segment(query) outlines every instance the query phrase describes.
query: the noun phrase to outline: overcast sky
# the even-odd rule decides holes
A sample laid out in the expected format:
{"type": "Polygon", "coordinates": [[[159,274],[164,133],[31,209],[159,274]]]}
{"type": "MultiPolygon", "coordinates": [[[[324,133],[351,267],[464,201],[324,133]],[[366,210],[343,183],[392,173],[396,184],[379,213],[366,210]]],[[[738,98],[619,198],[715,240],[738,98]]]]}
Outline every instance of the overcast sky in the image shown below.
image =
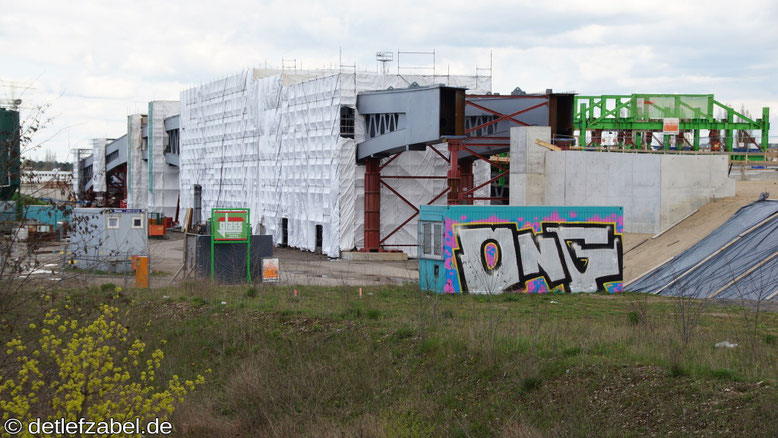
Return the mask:
{"type": "Polygon", "coordinates": [[[26,109],[50,103],[47,117],[54,119],[36,139],[44,145],[32,155],[41,158],[45,149],[55,150],[60,161],[68,158],[69,148],[87,147],[90,137],[118,137],[126,133],[126,115],[146,111],[148,100],[177,100],[182,89],[254,66],[279,66],[282,59],[293,59],[304,68],[336,65],[341,51],[343,63],[376,71],[375,51],[436,51],[436,71],[474,75],[476,67],[488,67],[493,53],[493,91],[507,94],[517,86],[527,91],[574,91],[582,94],[629,93],[714,93],[718,100],[760,115],[762,106],[771,106],[771,142],[778,141],[778,8],[775,1],[546,1],[477,2],[469,1],[264,1],[232,0],[219,5],[213,1],[136,1],[131,2],[3,0],[0,6],[0,99],[20,96],[26,109]]]}

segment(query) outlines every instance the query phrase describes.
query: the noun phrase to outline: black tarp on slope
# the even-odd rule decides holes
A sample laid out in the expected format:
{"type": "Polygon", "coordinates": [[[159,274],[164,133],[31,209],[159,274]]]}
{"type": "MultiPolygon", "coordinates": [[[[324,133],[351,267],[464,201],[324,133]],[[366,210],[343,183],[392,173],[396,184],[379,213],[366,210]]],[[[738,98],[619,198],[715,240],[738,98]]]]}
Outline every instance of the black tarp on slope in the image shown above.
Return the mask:
{"type": "Polygon", "coordinates": [[[743,207],[726,222],[699,242],[661,266],[626,286],[624,290],[677,296],[726,298],[731,299],[776,299],[778,288],[778,201],[762,200],[743,207]]]}

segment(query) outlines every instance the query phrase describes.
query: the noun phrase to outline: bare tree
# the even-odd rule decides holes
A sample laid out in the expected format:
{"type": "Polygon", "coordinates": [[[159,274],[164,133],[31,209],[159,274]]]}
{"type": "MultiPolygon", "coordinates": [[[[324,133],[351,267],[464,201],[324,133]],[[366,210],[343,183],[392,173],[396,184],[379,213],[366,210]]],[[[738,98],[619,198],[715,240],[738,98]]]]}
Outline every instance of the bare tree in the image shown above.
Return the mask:
{"type": "Polygon", "coordinates": [[[690,345],[694,340],[697,333],[702,316],[709,303],[707,299],[699,297],[699,289],[704,286],[695,281],[681,275],[675,277],[673,300],[674,306],[672,314],[674,321],[677,338],[671,340],[669,360],[674,373],[680,372],[682,365],[686,361],[690,345]]]}
{"type": "MultiPolygon", "coordinates": [[[[4,322],[0,327],[6,328],[11,326],[14,319],[25,314],[24,309],[37,295],[36,290],[60,284],[72,275],[66,268],[69,248],[54,243],[67,230],[58,227],[57,218],[67,216],[71,208],[63,203],[44,202],[37,199],[42,188],[33,174],[26,174],[19,169],[11,178],[18,179],[18,186],[8,184],[14,192],[11,201],[0,201],[0,317],[4,322]],[[25,184],[33,188],[22,195],[20,187],[25,184]]],[[[20,123],[18,134],[0,145],[12,159],[21,161],[21,157],[42,147],[36,135],[51,122],[46,117],[47,105],[32,110],[27,118],[20,123]]],[[[69,223],[71,228],[79,224],[69,223]]],[[[63,182],[69,183],[66,177],[63,182]]]]}
{"type": "Polygon", "coordinates": [[[731,292],[724,298],[730,298],[729,303],[738,305],[728,307],[736,309],[742,318],[743,334],[749,349],[749,356],[751,360],[756,360],[759,353],[760,342],[759,338],[761,314],[768,307],[769,301],[778,292],[778,271],[775,264],[770,262],[775,258],[775,254],[764,258],[762,262],[756,265],[757,269],[749,270],[744,273],[737,275],[731,270],[731,263],[729,273],[730,281],[711,295],[725,293],[728,288],[731,292]],[[759,267],[765,267],[757,272],[759,267]]]}

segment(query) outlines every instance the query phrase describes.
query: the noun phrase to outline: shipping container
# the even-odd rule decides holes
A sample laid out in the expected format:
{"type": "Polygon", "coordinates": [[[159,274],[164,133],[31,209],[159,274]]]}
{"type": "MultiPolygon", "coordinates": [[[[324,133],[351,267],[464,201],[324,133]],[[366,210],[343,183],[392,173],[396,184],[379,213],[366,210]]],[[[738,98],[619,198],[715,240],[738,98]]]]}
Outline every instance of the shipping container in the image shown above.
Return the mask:
{"type": "Polygon", "coordinates": [[[512,291],[534,293],[557,292],[618,292],[622,291],[623,259],[623,207],[609,206],[421,206],[418,228],[419,256],[419,284],[422,289],[442,293],[468,293],[495,294],[512,291]]]}

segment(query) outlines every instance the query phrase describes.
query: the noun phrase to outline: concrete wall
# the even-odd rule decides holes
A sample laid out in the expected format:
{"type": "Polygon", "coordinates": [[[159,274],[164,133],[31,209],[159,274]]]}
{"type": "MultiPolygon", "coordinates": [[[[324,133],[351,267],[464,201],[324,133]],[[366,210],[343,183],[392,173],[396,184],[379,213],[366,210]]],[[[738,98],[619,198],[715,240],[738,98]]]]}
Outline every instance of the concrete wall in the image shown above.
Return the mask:
{"type": "Polygon", "coordinates": [[[510,137],[511,153],[510,177],[509,182],[511,205],[548,205],[543,203],[546,180],[545,167],[545,152],[548,150],[534,143],[538,139],[549,142],[551,134],[550,127],[538,126],[528,126],[530,127],[512,128],[510,137]]]}
{"type": "Polygon", "coordinates": [[[544,169],[548,183],[545,187],[544,205],[597,205],[620,206],[624,208],[625,231],[639,233],[655,233],[659,231],[661,202],[660,162],[662,157],[658,155],[637,154],[600,153],[580,151],[547,151],[546,160],[544,169]]]}
{"type": "Polygon", "coordinates": [[[663,230],[682,218],[693,210],[702,206],[716,198],[735,196],[735,180],[728,177],[728,157],[723,155],[713,156],[677,155],[661,155],[661,188],[660,229],[663,230]]]}
{"type": "Polygon", "coordinates": [[[547,127],[520,127],[511,129],[511,205],[543,205],[624,206],[624,231],[638,233],[658,233],[696,209],[716,198],[734,196],[736,183],[727,176],[728,166],[727,156],[675,155],[624,153],[605,153],[581,151],[550,151],[533,143],[547,127]],[[542,195],[537,194],[542,188],[542,195]]]}

